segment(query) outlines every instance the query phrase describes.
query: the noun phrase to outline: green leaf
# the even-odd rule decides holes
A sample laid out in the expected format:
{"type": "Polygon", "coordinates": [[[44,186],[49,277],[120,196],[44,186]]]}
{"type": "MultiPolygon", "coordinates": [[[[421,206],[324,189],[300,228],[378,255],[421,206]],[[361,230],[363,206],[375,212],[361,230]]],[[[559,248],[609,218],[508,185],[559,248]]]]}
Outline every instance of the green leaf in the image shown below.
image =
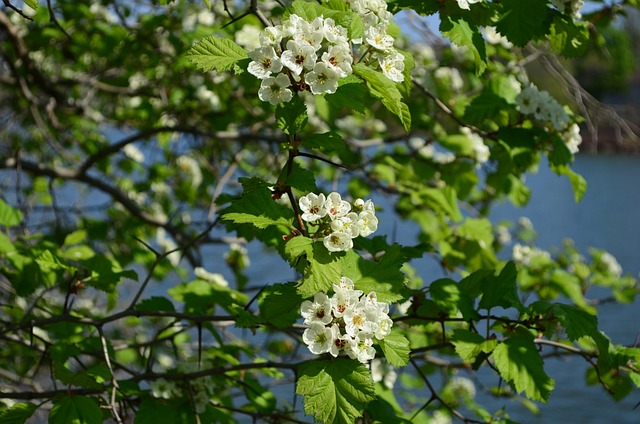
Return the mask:
{"type": "Polygon", "coordinates": [[[143,300],[135,306],[135,310],[148,312],[163,311],[174,312],[175,308],[172,302],[168,299],[164,297],[160,296],[155,296],[143,300]]]}
{"type": "Polygon", "coordinates": [[[468,330],[460,329],[455,329],[450,341],[454,345],[456,353],[466,362],[471,362],[475,360],[480,353],[490,354],[498,344],[498,339],[486,339],[477,333],[468,330]]]}
{"type": "Polygon", "coordinates": [[[532,340],[519,337],[513,337],[497,345],[493,351],[492,356],[496,367],[503,378],[512,385],[518,393],[524,392],[529,399],[546,402],[554,386],[554,380],[547,376],[543,367],[543,361],[538,350],[532,340]]]}
{"type": "Polygon", "coordinates": [[[546,1],[534,0],[502,0],[504,11],[503,15],[496,25],[496,30],[514,44],[523,48],[529,41],[539,39],[545,36],[549,31],[551,20],[551,11],[546,1]]]}
{"type": "Polygon", "coordinates": [[[295,283],[291,282],[284,284],[276,284],[266,287],[262,293],[263,297],[259,304],[260,314],[265,321],[279,328],[285,328],[290,326],[296,322],[300,316],[300,306],[303,300],[296,290],[295,283]]]}
{"type": "Polygon", "coordinates": [[[398,244],[394,244],[387,250],[378,262],[369,261],[364,259],[351,250],[348,256],[356,255],[357,262],[347,262],[348,267],[356,263],[357,268],[353,269],[347,268],[347,276],[352,279],[356,288],[363,291],[367,294],[372,291],[376,292],[379,301],[390,303],[395,302],[403,298],[406,288],[405,283],[405,276],[401,270],[406,260],[401,248],[398,244]]]}
{"type": "Polygon", "coordinates": [[[23,218],[22,212],[14,208],[8,204],[2,199],[0,197],[0,226],[10,227],[17,225],[22,222],[23,218]]]}
{"type": "Polygon", "coordinates": [[[275,410],[276,404],[276,398],[273,392],[263,386],[254,378],[247,374],[244,379],[244,388],[247,398],[257,410],[263,413],[269,413],[275,410]]]}
{"type": "Polygon", "coordinates": [[[354,76],[350,76],[339,81],[339,86],[335,93],[331,94],[326,94],[325,98],[328,104],[334,111],[339,112],[345,109],[352,110],[361,114],[365,114],[368,106],[367,101],[367,89],[360,79],[354,76]]]}
{"type": "Polygon", "coordinates": [[[206,72],[213,70],[220,71],[224,71],[232,69],[235,63],[242,59],[247,58],[247,52],[233,41],[225,38],[221,38],[213,36],[207,36],[191,48],[187,54],[188,59],[201,71],[206,72]]]}
{"type": "Polygon", "coordinates": [[[370,68],[363,64],[359,63],[353,66],[353,73],[364,80],[371,95],[380,100],[385,107],[392,113],[398,117],[403,125],[405,130],[409,132],[411,128],[411,115],[408,106],[404,103],[400,92],[397,85],[383,74],[370,68]]]}
{"type": "Polygon", "coordinates": [[[302,167],[298,162],[294,160],[290,169],[286,166],[283,168],[280,180],[284,180],[285,184],[291,187],[306,193],[312,192],[316,193],[318,190],[315,179],[315,174],[311,171],[302,167]]]}
{"type": "Polygon", "coordinates": [[[376,398],[374,386],[369,370],[363,365],[351,359],[338,358],[330,361],[312,361],[301,363],[298,369],[298,379],[296,387],[296,393],[304,396],[304,410],[306,414],[313,414],[316,421],[325,423],[346,424],[353,424],[356,419],[361,416],[367,404],[376,398]]]}
{"type": "Polygon", "coordinates": [[[409,341],[405,336],[401,334],[397,328],[393,328],[390,334],[386,336],[383,340],[377,340],[388,362],[394,366],[405,366],[408,364],[410,357],[410,345],[409,341]]]}
{"type": "Polygon", "coordinates": [[[340,134],[332,131],[304,137],[301,141],[302,146],[312,149],[316,149],[326,153],[335,153],[340,154],[349,150],[349,148],[340,134]]]}
{"type": "Polygon", "coordinates": [[[179,399],[173,400],[162,400],[146,397],[142,401],[136,414],[134,424],[154,424],[163,423],[186,424],[196,424],[196,420],[195,415],[192,411],[192,407],[188,400],[183,400],[179,399]]]}
{"type": "Polygon", "coordinates": [[[587,189],[587,181],[579,174],[574,171],[567,165],[559,165],[557,166],[551,165],[551,169],[558,175],[564,175],[568,177],[572,186],[576,203],[580,202],[587,189]]]}
{"type": "Polygon", "coordinates": [[[49,418],[49,424],[100,424],[104,421],[102,411],[94,399],[83,396],[66,396],[60,399],[54,400],[52,409],[49,418]]]}
{"type": "Polygon", "coordinates": [[[466,20],[459,18],[455,21],[449,16],[443,16],[440,26],[440,30],[443,35],[451,40],[455,44],[459,46],[465,46],[469,48],[474,55],[476,68],[475,71],[477,77],[485,71],[487,63],[485,44],[484,40],[478,28],[474,25],[473,29],[466,20]]]}
{"type": "Polygon", "coordinates": [[[517,275],[517,271],[514,263],[510,260],[504,267],[498,276],[493,278],[487,279],[481,289],[483,294],[479,304],[479,309],[490,309],[494,307],[500,307],[507,308],[514,307],[522,312],[524,307],[519,299],[518,294],[516,281],[517,275]]]}
{"type": "Polygon", "coordinates": [[[562,15],[555,15],[549,36],[551,47],[557,52],[566,57],[576,57],[582,55],[588,47],[589,37],[589,22],[575,22],[571,19],[562,15]]]}
{"type": "Polygon", "coordinates": [[[34,10],[37,10],[39,5],[38,0],[24,0],[25,4],[26,4],[34,10]]]}
{"type": "Polygon", "coordinates": [[[476,96],[466,108],[464,114],[464,119],[474,123],[481,123],[487,119],[493,119],[500,114],[500,112],[509,108],[509,105],[505,99],[495,93],[491,87],[487,86],[480,94],[476,96]]]}
{"type": "Polygon", "coordinates": [[[436,305],[443,311],[451,315],[456,315],[459,310],[465,319],[473,319],[478,315],[474,307],[474,303],[471,297],[463,291],[458,283],[450,279],[444,278],[432,282],[429,286],[429,294],[436,305]]]}
{"type": "Polygon", "coordinates": [[[308,118],[306,106],[303,100],[298,96],[294,96],[291,101],[278,104],[275,111],[276,125],[286,133],[293,136],[303,130],[307,123],[308,118]]]}
{"type": "Polygon", "coordinates": [[[270,190],[262,181],[256,178],[243,178],[239,180],[244,185],[244,190],[240,199],[233,201],[230,207],[228,207],[222,217],[223,220],[229,221],[239,224],[249,224],[260,229],[275,225],[281,225],[290,228],[294,216],[290,208],[279,204],[274,201],[270,190]]]}
{"type": "MultiPolygon", "coordinates": [[[[346,276],[346,264],[350,262],[354,263],[358,260],[359,256],[351,251],[345,253],[331,254],[319,240],[311,244],[310,248],[307,247],[306,263],[303,276],[297,286],[297,292],[304,298],[308,298],[313,296],[319,292],[327,292],[332,289],[333,284],[337,284],[342,276],[346,276]]],[[[296,236],[294,239],[300,238],[296,236]]]]}
{"type": "Polygon", "coordinates": [[[36,404],[28,403],[19,403],[12,406],[12,407],[0,412],[0,424],[24,424],[33,414],[38,408],[36,404]]]}

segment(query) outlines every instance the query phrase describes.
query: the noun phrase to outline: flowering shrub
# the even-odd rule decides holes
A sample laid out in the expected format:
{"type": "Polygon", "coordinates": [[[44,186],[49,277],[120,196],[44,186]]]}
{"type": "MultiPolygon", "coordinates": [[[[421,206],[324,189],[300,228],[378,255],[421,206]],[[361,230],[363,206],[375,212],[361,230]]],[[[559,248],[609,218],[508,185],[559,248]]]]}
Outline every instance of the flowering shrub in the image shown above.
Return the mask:
{"type": "Polygon", "coordinates": [[[324,353],[329,353],[336,358],[343,351],[351,358],[366,363],[375,357],[374,339],[383,340],[390,332],[394,322],[388,317],[389,307],[387,303],[377,301],[377,296],[375,292],[370,292],[365,296],[363,291],[354,289],[354,284],[348,277],[341,277],[339,284],[333,284],[334,293],[330,298],[323,292],[317,293],[312,301],[306,300],[301,305],[301,314],[308,327],[304,332],[302,337],[311,352],[317,355],[324,353]]]}

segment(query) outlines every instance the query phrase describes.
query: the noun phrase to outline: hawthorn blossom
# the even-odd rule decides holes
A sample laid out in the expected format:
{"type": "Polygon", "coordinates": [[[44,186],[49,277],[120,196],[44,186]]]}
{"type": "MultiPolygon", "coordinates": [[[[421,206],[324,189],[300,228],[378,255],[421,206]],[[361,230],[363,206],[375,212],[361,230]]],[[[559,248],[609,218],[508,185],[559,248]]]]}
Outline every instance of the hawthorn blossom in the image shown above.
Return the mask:
{"type": "Polygon", "coordinates": [[[340,78],[340,74],[336,71],[332,65],[328,65],[323,62],[318,62],[313,66],[313,70],[306,75],[305,81],[310,87],[311,93],[316,94],[328,93],[330,94],[335,93],[338,87],[338,79],[340,78]]]}
{"type": "Polygon", "coordinates": [[[314,321],[309,324],[309,326],[303,333],[303,340],[313,354],[322,354],[330,351],[333,344],[333,333],[331,328],[327,328],[322,322],[314,321]]]}
{"type": "Polygon", "coordinates": [[[293,95],[292,91],[288,88],[290,84],[289,78],[284,74],[280,74],[276,77],[268,77],[262,80],[261,86],[258,92],[258,95],[261,100],[266,101],[273,105],[276,105],[283,102],[287,102],[291,100],[293,95]]]}
{"type": "Polygon", "coordinates": [[[483,1],[481,0],[457,0],[458,5],[461,9],[470,10],[470,4],[474,4],[483,1]]]}
{"type": "Polygon", "coordinates": [[[328,213],[332,220],[340,217],[345,216],[349,213],[351,208],[350,204],[346,201],[342,200],[340,194],[336,192],[332,192],[326,197],[325,208],[327,209],[328,213]]]}
{"type": "Polygon", "coordinates": [[[383,51],[383,52],[393,48],[394,39],[386,33],[386,27],[382,26],[370,26],[364,30],[365,40],[368,44],[376,49],[383,51]]]}
{"type": "Polygon", "coordinates": [[[327,249],[331,252],[347,251],[353,248],[353,243],[352,239],[348,233],[340,232],[334,232],[324,238],[323,243],[327,249]]]}
{"type": "Polygon", "coordinates": [[[325,205],[325,198],[324,194],[317,195],[313,193],[309,193],[299,199],[299,206],[302,212],[302,219],[309,222],[315,221],[327,215],[327,210],[324,205],[325,205]]]}
{"type": "Polygon", "coordinates": [[[273,73],[281,72],[282,68],[282,63],[275,50],[272,46],[266,46],[248,52],[248,56],[252,59],[248,66],[247,71],[259,79],[265,79],[273,73]]]}
{"type": "Polygon", "coordinates": [[[309,70],[314,68],[317,58],[314,48],[309,45],[300,43],[294,40],[289,40],[287,43],[287,49],[282,53],[281,58],[282,64],[291,70],[296,75],[300,75],[304,69],[309,70]]]}
{"type": "Polygon", "coordinates": [[[325,293],[319,292],[314,297],[313,302],[307,300],[302,303],[301,308],[301,314],[304,319],[305,324],[308,324],[314,321],[318,321],[328,325],[331,322],[333,318],[331,314],[332,308],[331,302],[325,293]]]}
{"type": "Polygon", "coordinates": [[[379,58],[379,64],[381,68],[384,75],[388,78],[395,82],[404,82],[404,75],[403,73],[405,65],[404,64],[404,57],[400,52],[394,51],[379,58]]]}

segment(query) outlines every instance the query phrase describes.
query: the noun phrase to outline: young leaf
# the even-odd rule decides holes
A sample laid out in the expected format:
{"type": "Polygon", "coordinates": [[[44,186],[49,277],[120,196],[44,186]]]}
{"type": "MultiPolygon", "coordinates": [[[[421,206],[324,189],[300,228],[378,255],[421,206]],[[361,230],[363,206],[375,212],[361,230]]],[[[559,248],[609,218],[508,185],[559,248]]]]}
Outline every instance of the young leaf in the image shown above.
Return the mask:
{"type": "Polygon", "coordinates": [[[443,18],[440,26],[440,30],[444,36],[449,38],[455,44],[459,46],[465,46],[469,48],[474,55],[476,68],[475,72],[477,76],[481,75],[487,67],[487,62],[485,45],[484,40],[477,27],[471,28],[468,22],[463,19],[453,20],[451,17],[447,16],[443,18]]]}
{"type": "Polygon", "coordinates": [[[256,178],[250,179],[241,179],[244,189],[243,193],[240,199],[233,201],[231,205],[223,215],[222,219],[228,221],[240,224],[246,223],[260,229],[275,225],[281,225],[286,227],[290,227],[293,217],[291,209],[276,203],[271,196],[271,192],[266,185],[256,178]]]}
{"type": "Polygon", "coordinates": [[[396,84],[380,72],[374,70],[361,63],[353,65],[353,73],[365,81],[370,94],[381,101],[384,106],[392,113],[398,117],[403,125],[405,130],[409,132],[411,128],[411,115],[408,106],[402,100],[402,96],[396,84]]]}
{"type": "Polygon", "coordinates": [[[524,308],[518,296],[516,279],[517,277],[517,271],[513,262],[509,261],[504,267],[498,276],[493,278],[487,279],[482,288],[483,295],[479,304],[479,309],[490,309],[497,306],[505,308],[515,307],[521,312],[524,308]]]}
{"type": "Polygon", "coordinates": [[[136,305],[135,309],[139,311],[146,311],[150,312],[157,311],[163,311],[174,312],[175,308],[172,302],[168,299],[164,297],[160,296],[154,296],[150,298],[145,299],[136,305]]]}
{"type": "Polygon", "coordinates": [[[378,343],[382,349],[387,361],[394,366],[405,366],[408,364],[410,357],[410,344],[408,339],[397,330],[397,328],[393,328],[390,334],[386,336],[383,340],[379,340],[378,343]]]}
{"type": "Polygon", "coordinates": [[[513,386],[518,393],[524,392],[529,399],[546,402],[554,386],[554,381],[545,373],[541,356],[532,340],[521,337],[513,337],[497,345],[493,351],[492,356],[496,367],[503,378],[513,386]]]}
{"type": "Polygon", "coordinates": [[[472,362],[481,353],[490,353],[498,344],[498,339],[486,339],[477,333],[468,330],[460,329],[455,329],[451,341],[455,348],[456,353],[466,362],[472,362]]]}
{"type": "Polygon", "coordinates": [[[84,424],[101,424],[103,420],[102,412],[95,400],[84,396],[66,396],[53,401],[53,406],[49,418],[49,424],[67,424],[71,423],[84,424]]]}
{"type": "Polygon", "coordinates": [[[291,101],[279,104],[276,108],[275,113],[276,121],[276,125],[287,134],[292,135],[296,134],[302,131],[306,125],[308,117],[305,102],[298,96],[294,96],[291,101]]]}
{"type": "Polygon", "coordinates": [[[0,198],[0,226],[4,226],[9,227],[17,225],[23,220],[23,216],[21,212],[8,204],[0,198]]]}
{"type": "Polygon", "coordinates": [[[32,403],[19,403],[12,406],[12,407],[0,412],[0,424],[24,424],[33,414],[37,410],[37,405],[32,403]]]}
{"type": "Polygon", "coordinates": [[[188,51],[187,56],[196,66],[200,71],[207,72],[212,70],[221,71],[225,71],[233,68],[234,64],[240,60],[248,57],[246,50],[241,47],[231,40],[212,36],[208,36],[196,44],[188,51]]]}
{"type": "Polygon", "coordinates": [[[362,364],[350,359],[339,358],[334,360],[322,361],[311,361],[300,364],[298,371],[298,379],[296,387],[296,393],[304,396],[304,409],[306,414],[313,414],[317,421],[326,423],[347,424],[352,424],[357,418],[361,416],[367,404],[376,398],[374,385],[369,371],[362,364]]]}
{"type": "Polygon", "coordinates": [[[587,189],[587,183],[585,179],[579,174],[573,170],[567,165],[559,165],[557,166],[551,165],[552,170],[559,175],[565,175],[569,178],[574,194],[574,198],[577,204],[581,200],[587,189]]]}
{"type": "Polygon", "coordinates": [[[30,7],[34,10],[37,10],[38,8],[38,0],[25,0],[24,2],[30,7]]]}
{"type": "Polygon", "coordinates": [[[296,290],[294,282],[283,284],[275,284],[267,287],[262,291],[264,296],[259,305],[260,313],[263,319],[274,326],[281,328],[285,328],[290,326],[296,322],[300,316],[300,306],[303,300],[296,290]]]}
{"type": "Polygon", "coordinates": [[[536,40],[544,36],[549,32],[549,28],[551,21],[551,11],[546,1],[532,0],[503,0],[502,4],[504,8],[504,12],[502,17],[498,22],[496,26],[497,31],[514,44],[523,48],[530,40],[536,40]]]}

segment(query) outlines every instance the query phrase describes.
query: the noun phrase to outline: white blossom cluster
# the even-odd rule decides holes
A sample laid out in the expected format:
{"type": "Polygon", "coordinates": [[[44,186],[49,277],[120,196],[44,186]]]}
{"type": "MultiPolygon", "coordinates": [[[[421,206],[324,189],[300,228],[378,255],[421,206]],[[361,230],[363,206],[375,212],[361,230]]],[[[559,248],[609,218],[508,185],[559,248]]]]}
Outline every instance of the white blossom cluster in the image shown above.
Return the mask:
{"type": "MultiPolygon", "coordinates": [[[[313,94],[333,93],[337,90],[339,79],[352,75],[352,65],[354,61],[354,45],[362,44],[365,48],[365,52],[371,52],[385,75],[394,82],[404,82],[404,56],[393,48],[394,38],[386,32],[392,17],[384,0],[349,0],[350,8],[361,16],[364,24],[364,38],[350,39],[347,29],[338,24],[331,18],[317,17],[311,23],[296,14],[291,14],[288,19],[281,24],[266,28],[259,33],[258,42],[248,54],[250,61],[247,71],[262,81],[258,94],[261,100],[275,105],[292,100],[294,91],[308,90],[313,94]]],[[[244,33],[240,41],[245,45],[251,45],[245,40],[244,33]]]]}
{"type": "Polygon", "coordinates": [[[512,255],[513,260],[517,262],[525,265],[529,265],[533,259],[538,258],[551,259],[549,252],[540,249],[535,247],[524,245],[518,243],[513,246],[512,255]]]}
{"type": "Polygon", "coordinates": [[[360,15],[364,24],[364,40],[351,40],[356,44],[362,42],[367,49],[372,48],[376,51],[376,55],[380,68],[385,76],[395,82],[400,82],[404,81],[404,56],[393,47],[394,43],[394,38],[388,34],[388,28],[393,16],[387,9],[387,3],[383,0],[348,0],[352,10],[360,15]]]}
{"type": "Polygon", "coordinates": [[[375,214],[375,206],[371,200],[356,199],[353,205],[342,199],[339,193],[332,191],[329,195],[310,193],[298,199],[302,219],[318,227],[314,235],[323,237],[323,243],[330,252],[347,251],[353,248],[353,238],[360,236],[366,237],[376,231],[378,226],[378,220],[375,214]]]}
{"type": "Polygon", "coordinates": [[[550,123],[555,130],[561,131],[569,124],[570,118],[562,105],[546,91],[540,91],[535,85],[531,84],[521,91],[516,98],[516,103],[521,113],[528,115],[532,115],[537,120],[550,123]]]}
{"type": "Polygon", "coordinates": [[[332,19],[319,17],[310,22],[293,13],[288,20],[279,25],[265,28],[259,35],[259,47],[249,52],[248,56],[252,59],[248,66],[248,72],[262,80],[258,95],[261,100],[273,104],[290,101],[294,95],[291,87],[295,84],[302,88],[307,87],[313,94],[334,93],[338,86],[338,80],[351,74],[353,59],[351,46],[348,39],[347,30],[332,19]]]}
{"type": "Polygon", "coordinates": [[[342,351],[352,359],[356,359],[362,363],[366,363],[375,357],[374,339],[381,340],[390,334],[393,322],[388,315],[389,307],[387,303],[377,301],[377,296],[375,292],[364,295],[363,291],[355,289],[353,281],[346,277],[342,277],[339,284],[333,284],[334,294],[330,297],[321,291],[314,296],[313,301],[307,300],[302,303],[300,310],[305,323],[308,327],[303,334],[303,340],[313,354],[329,353],[336,358],[342,351]]]}

